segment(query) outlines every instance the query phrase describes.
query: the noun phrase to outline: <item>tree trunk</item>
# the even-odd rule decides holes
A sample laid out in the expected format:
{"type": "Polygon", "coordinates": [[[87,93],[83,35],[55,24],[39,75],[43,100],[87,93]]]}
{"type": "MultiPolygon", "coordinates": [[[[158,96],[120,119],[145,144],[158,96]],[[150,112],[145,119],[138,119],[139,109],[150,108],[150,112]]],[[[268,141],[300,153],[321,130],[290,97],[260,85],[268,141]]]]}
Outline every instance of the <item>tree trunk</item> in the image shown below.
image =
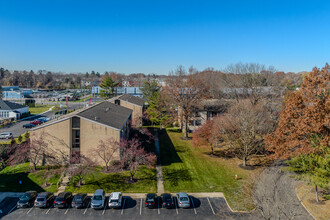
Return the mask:
{"type": "Polygon", "coordinates": [[[188,118],[186,118],[184,124],[185,128],[184,129],[184,137],[187,138],[188,138],[188,118]]]}
{"type": "Polygon", "coordinates": [[[318,188],[316,184],[315,186],[316,200],[317,204],[319,202],[318,195],[318,188]]]}
{"type": "Polygon", "coordinates": [[[246,156],[243,156],[243,166],[245,167],[247,163],[247,159],[246,156]]]}
{"type": "Polygon", "coordinates": [[[211,153],[213,156],[214,152],[214,148],[212,144],[211,146],[211,153]]]}

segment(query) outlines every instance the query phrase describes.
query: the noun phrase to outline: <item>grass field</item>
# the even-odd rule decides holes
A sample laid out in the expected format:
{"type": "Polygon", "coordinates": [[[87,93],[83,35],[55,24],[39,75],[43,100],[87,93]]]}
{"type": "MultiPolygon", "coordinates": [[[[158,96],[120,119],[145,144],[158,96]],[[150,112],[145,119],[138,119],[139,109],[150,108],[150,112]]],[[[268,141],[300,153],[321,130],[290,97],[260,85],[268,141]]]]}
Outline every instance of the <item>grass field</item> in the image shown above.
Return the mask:
{"type": "Polygon", "coordinates": [[[191,140],[182,140],[180,139],[183,135],[175,130],[166,129],[159,133],[160,146],[161,150],[161,160],[164,179],[164,183],[165,191],[174,193],[175,192],[183,191],[188,192],[223,192],[232,208],[239,210],[250,210],[254,208],[251,196],[251,189],[253,185],[253,178],[260,170],[245,170],[238,167],[240,161],[236,159],[227,159],[208,156],[208,149],[191,147],[191,140]],[[234,179],[235,174],[239,176],[238,181],[234,179]]]}
{"type": "Polygon", "coordinates": [[[307,185],[305,182],[297,187],[297,193],[302,202],[305,206],[308,211],[317,219],[323,220],[330,219],[330,200],[326,200],[320,196],[319,197],[320,202],[316,204],[315,193],[315,187],[310,185],[307,185]]]}
{"type": "Polygon", "coordinates": [[[11,166],[7,167],[0,172],[0,192],[24,192],[30,190],[35,190],[39,192],[45,191],[56,192],[57,188],[56,184],[59,179],[61,174],[60,170],[55,171],[53,170],[49,170],[45,169],[33,172],[30,172],[30,168],[29,163],[18,164],[20,165],[11,166]],[[19,184],[19,181],[22,181],[22,184],[19,184]],[[46,176],[47,178],[47,184],[46,181],[46,176]]]}
{"type": "Polygon", "coordinates": [[[52,107],[52,105],[36,105],[36,107],[29,107],[29,112],[30,110],[31,115],[36,115],[46,111],[49,110],[50,107],[52,107]]]}
{"type": "Polygon", "coordinates": [[[65,189],[76,193],[80,192],[87,193],[93,193],[97,189],[103,188],[106,192],[117,191],[128,193],[144,193],[155,192],[157,191],[156,172],[154,168],[141,167],[138,171],[134,177],[137,181],[132,183],[129,181],[130,175],[128,171],[116,173],[103,173],[99,171],[96,171],[89,175],[84,179],[84,184],[80,187],[74,187],[73,182],[75,178],[71,178],[70,185],[65,189]]]}

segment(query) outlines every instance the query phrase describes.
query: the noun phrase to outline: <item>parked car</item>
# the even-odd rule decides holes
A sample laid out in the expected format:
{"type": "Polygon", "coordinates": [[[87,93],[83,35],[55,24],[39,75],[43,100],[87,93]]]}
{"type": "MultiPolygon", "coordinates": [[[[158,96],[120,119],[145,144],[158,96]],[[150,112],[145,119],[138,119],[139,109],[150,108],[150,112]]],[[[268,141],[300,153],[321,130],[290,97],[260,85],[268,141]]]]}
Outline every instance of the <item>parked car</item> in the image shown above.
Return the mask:
{"type": "Polygon", "coordinates": [[[69,207],[72,201],[73,197],[72,192],[63,192],[59,193],[59,194],[54,201],[54,207],[61,208],[65,208],[69,207]]]}
{"type": "Polygon", "coordinates": [[[80,194],[76,194],[73,198],[72,205],[70,205],[74,208],[82,208],[87,207],[88,203],[88,199],[87,194],[83,194],[79,193],[80,194]]]}
{"type": "Polygon", "coordinates": [[[163,205],[162,203],[163,208],[172,208],[174,204],[173,200],[171,195],[167,193],[166,193],[162,195],[162,201],[163,205]]]}
{"type": "Polygon", "coordinates": [[[146,207],[151,208],[155,208],[156,206],[156,199],[157,195],[153,193],[150,193],[146,195],[145,206],[146,207]]]}
{"type": "Polygon", "coordinates": [[[110,194],[109,201],[109,208],[121,208],[122,204],[122,193],[120,192],[113,192],[110,194]]]}
{"type": "Polygon", "coordinates": [[[27,191],[29,192],[25,192],[22,197],[20,197],[19,201],[17,203],[17,208],[19,208],[32,207],[34,204],[34,202],[37,196],[37,192],[35,191],[27,191]]]}
{"type": "Polygon", "coordinates": [[[12,139],[13,137],[12,133],[10,132],[2,132],[4,133],[0,133],[0,139],[12,139]]]}
{"type": "Polygon", "coordinates": [[[35,206],[37,207],[44,208],[51,207],[53,203],[55,198],[53,193],[49,192],[41,192],[43,193],[39,193],[35,201],[35,206]]]}
{"type": "Polygon", "coordinates": [[[22,126],[24,127],[22,128],[32,128],[36,126],[37,125],[31,124],[26,124],[22,126]]]}
{"type": "Polygon", "coordinates": [[[103,189],[97,189],[95,192],[93,198],[92,196],[91,204],[91,208],[96,209],[100,209],[104,208],[105,202],[105,197],[106,199],[105,192],[103,189]]]}
{"type": "Polygon", "coordinates": [[[50,118],[46,117],[42,117],[37,120],[39,120],[43,123],[50,121],[50,118]]]}
{"type": "Polygon", "coordinates": [[[38,125],[43,123],[39,120],[33,120],[35,121],[31,121],[30,124],[38,125]]]}
{"type": "Polygon", "coordinates": [[[178,203],[178,207],[183,208],[189,208],[190,206],[190,202],[189,197],[186,193],[180,192],[176,194],[177,199],[178,203]]]}

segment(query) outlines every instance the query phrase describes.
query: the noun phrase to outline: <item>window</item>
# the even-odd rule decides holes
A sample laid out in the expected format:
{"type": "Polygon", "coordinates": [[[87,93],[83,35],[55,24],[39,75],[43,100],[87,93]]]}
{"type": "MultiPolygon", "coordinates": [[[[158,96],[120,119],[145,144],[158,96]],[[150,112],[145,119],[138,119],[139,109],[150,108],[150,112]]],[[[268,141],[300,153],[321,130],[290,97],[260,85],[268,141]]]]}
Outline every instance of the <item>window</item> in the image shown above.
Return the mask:
{"type": "Polygon", "coordinates": [[[73,117],[72,120],[72,148],[80,148],[80,118],[78,117],[73,117]]]}

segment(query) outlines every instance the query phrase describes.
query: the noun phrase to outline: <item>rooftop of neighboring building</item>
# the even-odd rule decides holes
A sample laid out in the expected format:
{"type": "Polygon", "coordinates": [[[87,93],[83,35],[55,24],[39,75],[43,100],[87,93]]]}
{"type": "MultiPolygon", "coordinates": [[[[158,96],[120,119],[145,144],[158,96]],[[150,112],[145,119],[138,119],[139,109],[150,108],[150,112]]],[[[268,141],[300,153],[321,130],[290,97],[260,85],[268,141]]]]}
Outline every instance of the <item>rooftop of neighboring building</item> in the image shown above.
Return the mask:
{"type": "Polygon", "coordinates": [[[129,102],[136,105],[143,106],[145,101],[144,100],[144,99],[134,96],[133,96],[129,94],[126,94],[119,96],[118,99],[121,100],[128,102],[129,102]]]}
{"type": "Polygon", "coordinates": [[[0,100],[0,110],[12,110],[12,111],[16,109],[19,109],[27,107],[27,106],[22,105],[17,103],[8,101],[0,100]]]}

